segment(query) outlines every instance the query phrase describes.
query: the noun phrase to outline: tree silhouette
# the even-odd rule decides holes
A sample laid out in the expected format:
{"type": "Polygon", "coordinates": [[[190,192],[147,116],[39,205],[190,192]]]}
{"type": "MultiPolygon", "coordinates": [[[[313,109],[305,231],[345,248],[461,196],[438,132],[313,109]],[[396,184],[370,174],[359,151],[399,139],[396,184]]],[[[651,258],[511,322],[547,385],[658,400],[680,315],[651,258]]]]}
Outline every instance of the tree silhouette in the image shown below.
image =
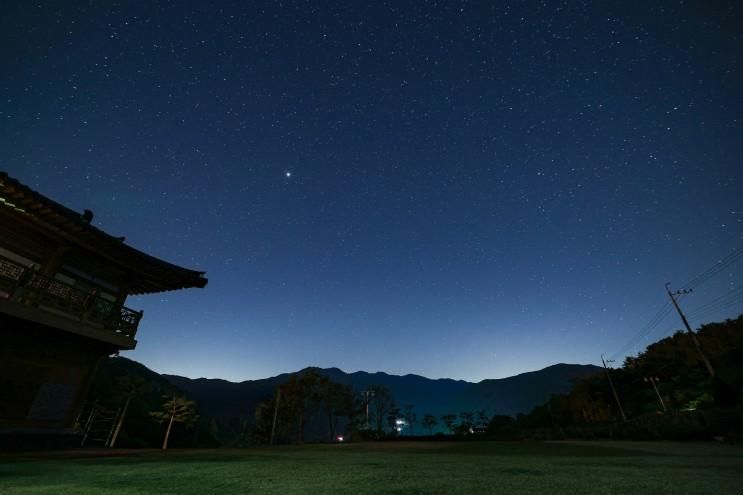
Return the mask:
{"type": "Polygon", "coordinates": [[[284,415],[294,421],[295,427],[295,441],[299,443],[303,442],[304,438],[304,431],[308,420],[316,411],[321,402],[321,384],[326,378],[313,369],[309,369],[299,374],[292,375],[288,381],[279,387],[281,391],[281,402],[280,409],[283,409],[284,415]]]}
{"type": "Polygon", "coordinates": [[[484,430],[489,426],[490,420],[487,415],[486,410],[483,409],[476,412],[477,417],[476,424],[477,428],[484,430]]]}
{"type": "Polygon", "coordinates": [[[458,426],[458,429],[461,434],[469,434],[473,433],[474,429],[474,413],[470,411],[461,411],[459,415],[461,422],[458,426]]]}
{"type": "Polygon", "coordinates": [[[329,432],[331,441],[335,440],[340,418],[345,417],[349,420],[355,416],[356,412],[353,390],[350,385],[340,384],[323,377],[320,383],[319,389],[321,406],[327,418],[328,422],[329,432]]]}
{"type": "Polygon", "coordinates": [[[199,417],[196,413],[195,408],[195,402],[184,397],[163,395],[164,402],[161,411],[151,412],[149,415],[161,423],[168,422],[162,447],[163,450],[167,449],[168,442],[173,424],[177,422],[183,423],[187,427],[192,426],[199,417]]]}
{"type": "Polygon", "coordinates": [[[373,385],[368,388],[373,392],[370,402],[370,408],[373,418],[377,437],[382,437],[384,421],[391,411],[395,406],[391,393],[386,387],[379,385],[373,385]]]}
{"type": "Polygon", "coordinates": [[[432,435],[432,428],[438,424],[436,417],[430,414],[424,414],[422,421],[422,425],[429,430],[429,435],[432,435]]]}
{"type": "Polygon", "coordinates": [[[149,390],[150,384],[141,376],[125,375],[117,378],[117,388],[120,388],[116,398],[120,400],[124,400],[124,405],[118,418],[113,434],[109,443],[109,447],[114,447],[128,411],[131,401],[135,396],[143,394],[149,390]]]}
{"type": "Polygon", "coordinates": [[[450,432],[451,434],[455,434],[456,428],[455,423],[457,416],[456,414],[449,414],[441,416],[441,419],[444,424],[450,432]]]}

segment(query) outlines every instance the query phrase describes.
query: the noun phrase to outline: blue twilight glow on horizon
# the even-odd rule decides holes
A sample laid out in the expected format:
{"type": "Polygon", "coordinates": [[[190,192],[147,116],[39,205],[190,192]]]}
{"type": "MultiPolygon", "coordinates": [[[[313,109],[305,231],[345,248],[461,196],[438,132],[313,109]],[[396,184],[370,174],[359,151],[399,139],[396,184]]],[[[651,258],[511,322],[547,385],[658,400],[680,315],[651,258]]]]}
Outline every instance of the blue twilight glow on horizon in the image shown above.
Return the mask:
{"type": "MultiPolygon", "coordinates": [[[[315,366],[476,380],[506,376],[560,362],[597,363],[602,353],[621,359],[682,326],[671,312],[652,324],[667,299],[664,283],[677,290],[743,244],[743,31],[743,6],[694,1],[637,5],[622,2],[268,2],[123,2],[15,2],[4,5],[0,86],[0,169],[73,210],[93,209],[95,225],[160,258],[208,273],[208,287],[128,299],[128,306],[144,310],[136,351],[124,354],[161,372],[242,380],[315,366]]],[[[695,325],[742,313],[743,261],[728,263],[680,302],[695,325]]]]}

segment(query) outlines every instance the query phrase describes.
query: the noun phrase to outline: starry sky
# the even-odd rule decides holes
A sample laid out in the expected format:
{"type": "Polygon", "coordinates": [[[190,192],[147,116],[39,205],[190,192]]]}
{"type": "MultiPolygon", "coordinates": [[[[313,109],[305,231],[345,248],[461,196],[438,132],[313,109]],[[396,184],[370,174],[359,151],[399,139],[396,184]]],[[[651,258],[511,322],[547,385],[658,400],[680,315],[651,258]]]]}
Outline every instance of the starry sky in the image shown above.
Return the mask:
{"type": "Polygon", "coordinates": [[[325,1],[4,2],[0,25],[0,168],[29,186],[75,210],[93,209],[95,225],[147,252],[186,267],[207,271],[208,287],[130,298],[126,305],[144,311],[137,350],[125,354],[160,372],[241,380],[264,377],[312,365],[474,380],[502,377],[560,362],[599,363],[601,353],[621,359],[682,326],[667,306],[666,281],[675,289],[711,267],[720,268],[680,302],[695,325],[743,312],[743,263],[718,263],[743,245],[743,10],[738,2],[484,2],[325,1]]]}

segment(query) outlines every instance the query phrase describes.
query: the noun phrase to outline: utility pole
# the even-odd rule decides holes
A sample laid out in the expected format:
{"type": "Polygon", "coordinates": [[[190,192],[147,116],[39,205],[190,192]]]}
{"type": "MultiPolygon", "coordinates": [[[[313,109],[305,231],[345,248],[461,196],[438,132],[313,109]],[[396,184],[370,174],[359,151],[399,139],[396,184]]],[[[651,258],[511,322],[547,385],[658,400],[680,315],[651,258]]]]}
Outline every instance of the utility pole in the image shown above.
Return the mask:
{"type": "Polygon", "coordinates": [[[276,426],[279,403],[281,396],[281,389],[277,388],[274,413],[273,417],[271,433],[270,438],[270,446],[273,446],[275,431],[276,426]]]}
{"type": "Polygon", "coordinates": [[[365,407],[366,415],[366,430],[370,429],[369,416],[369,407],[370,397],[374,397],[375,393],[374,390],[366,390],[361,392],[361,393],[364,398],[365,407]]]}
{"type": "Polygon", "coordinates": [[[602,363],[605,369],[608,380],[613,393],[613,395],[618,406],[622,417],[626,423],[627,419],[623,409],[617,392],[615,388],[609,372],[609,368],[607,366],[607,362],[611,363],[614,360],[604,360],[603,353],[601,356],[602,363]]]}
{"type": "Polygon", "coordinates": [[[691,328],[685,316],[679,306],[675,297],[676,296],[690,293],[693,289],[680,290],[672,293],[669,287],[671,283],[666,283],[665,288],[674,306],[686,328],[696,348],[708,371],[711,377],[715,378],[715,371],[706,355],[705,355],[695,334],[691,328]]]}
{"type": "Polygon", "coordinates": [[[668,412],[665,404],[658,390],[656,384],[658,380],[659,382],[659,378],[657,377],[649,376],[651,377],[644,377],[644,382],[649,382],[652,386],[657,396],[662,407],[664,412],[668,412]]]}

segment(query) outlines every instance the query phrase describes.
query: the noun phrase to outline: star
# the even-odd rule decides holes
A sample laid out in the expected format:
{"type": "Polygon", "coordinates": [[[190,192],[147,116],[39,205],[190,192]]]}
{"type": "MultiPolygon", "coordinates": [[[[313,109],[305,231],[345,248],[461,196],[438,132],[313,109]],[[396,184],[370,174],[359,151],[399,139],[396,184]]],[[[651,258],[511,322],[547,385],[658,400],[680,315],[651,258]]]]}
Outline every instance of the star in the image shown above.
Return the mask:
{"type": "Polygon", "coordinates": [[[291,178],[292,174],[290,171],[286,171],[285,173],[285,177],[287,178],[291,178]]]}

